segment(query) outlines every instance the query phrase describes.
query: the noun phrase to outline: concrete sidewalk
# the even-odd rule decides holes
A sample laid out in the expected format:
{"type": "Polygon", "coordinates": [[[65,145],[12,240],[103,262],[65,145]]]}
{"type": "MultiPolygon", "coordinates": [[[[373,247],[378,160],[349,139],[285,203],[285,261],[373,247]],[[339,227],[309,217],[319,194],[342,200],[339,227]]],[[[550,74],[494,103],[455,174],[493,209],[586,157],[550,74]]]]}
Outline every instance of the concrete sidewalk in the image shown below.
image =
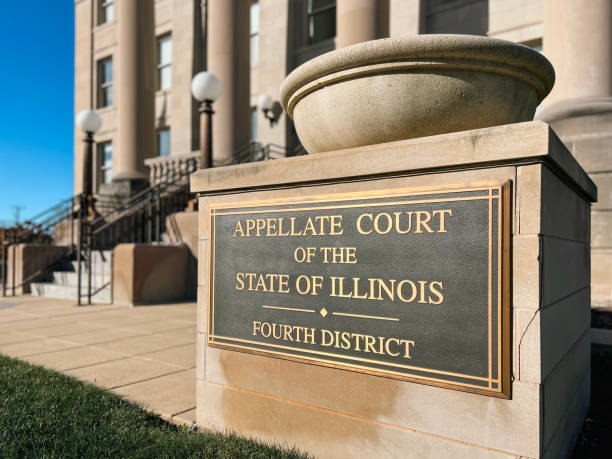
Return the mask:
{"type": "Polygon", "coordinates": [[[0,298],[0,353],[65,373],[113,392],[140,405],[172,422],[190,425],[195,422],[195,373],[196,303],[184,303],[144,306],[131,308],[108,305],[76,306],[73,301],[26,296],[0,298]]]}

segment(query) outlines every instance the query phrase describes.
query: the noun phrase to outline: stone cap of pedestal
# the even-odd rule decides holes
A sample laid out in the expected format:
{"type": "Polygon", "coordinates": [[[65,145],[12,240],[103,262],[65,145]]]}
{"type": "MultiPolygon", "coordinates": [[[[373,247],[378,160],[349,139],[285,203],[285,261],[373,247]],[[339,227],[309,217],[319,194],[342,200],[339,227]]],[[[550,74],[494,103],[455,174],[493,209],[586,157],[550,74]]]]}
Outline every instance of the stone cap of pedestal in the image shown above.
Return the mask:
{"type": "Polygon", "coordinates": [[[545,163],[589,202],[597,201],[597,187],[567,149],[548,124],[541,121],[526,122],[399,141],[297,157],[208,169],[200,169],[191,176],[191,191],[202,195],[239,192],[339,182],[369,178],[399,176],[477,168],[536,163],[545,163]]]}

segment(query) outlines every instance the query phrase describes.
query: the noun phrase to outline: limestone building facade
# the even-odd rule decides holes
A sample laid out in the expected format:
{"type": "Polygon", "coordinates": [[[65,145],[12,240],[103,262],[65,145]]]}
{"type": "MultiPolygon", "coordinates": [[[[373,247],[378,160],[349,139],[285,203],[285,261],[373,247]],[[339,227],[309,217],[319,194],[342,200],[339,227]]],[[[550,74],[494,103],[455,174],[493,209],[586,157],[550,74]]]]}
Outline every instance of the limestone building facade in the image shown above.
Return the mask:
{"type": "MultiPolygon", "coordinates": [[[[284,155],[292,155],[301,147],[290,119],[281,111],[278,102],[280,84],[292,70],[309,59],[333,49],[368,40],[404,34],[453,33],[484,35],[505,39],[541,50],[557,69],[557,85],[536,116],[549,122],[599,187],[599,200],[592,211],[592,306],[612,307],[612,110],[612,2],[606,0],[75,0],[75,113],[91,107],[102,117],[102,128],[96,135],[94,186],[99,191],[128,192],[148,178],[145,159],[188,154],[199,149],[199,106],[189,93],[192,76],[205,69],[220,77],[223,95],[214,103],[213,148],[215,165],[228,164],[252,142],[274,146],[284,155]],[[276,102],[272,123],[257,106],[259,98],[266,93],[276,102]]],[[[83,191],[82,134],[75,129],[74,180],[75,194],[83,191]]]]}

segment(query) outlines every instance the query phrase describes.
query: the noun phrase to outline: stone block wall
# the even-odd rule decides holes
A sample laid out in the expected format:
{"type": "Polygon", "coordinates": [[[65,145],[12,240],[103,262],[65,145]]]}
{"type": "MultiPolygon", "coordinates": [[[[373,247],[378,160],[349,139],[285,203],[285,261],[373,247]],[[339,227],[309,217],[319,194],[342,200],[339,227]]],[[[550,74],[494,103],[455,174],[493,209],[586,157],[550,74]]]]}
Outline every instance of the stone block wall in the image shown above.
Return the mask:
{"type": "Polygon", "coordinates": [[[598,202],[593,204],[591,215],[591,226],[592,230],[591,245],[591,264],[592,290],[591,295],[593,308],[612,310],[612,112],[604,112],[573,117],[557,120],[552,123],[555,130],[570,151],[596,184],[598,188],[598,202]]]}

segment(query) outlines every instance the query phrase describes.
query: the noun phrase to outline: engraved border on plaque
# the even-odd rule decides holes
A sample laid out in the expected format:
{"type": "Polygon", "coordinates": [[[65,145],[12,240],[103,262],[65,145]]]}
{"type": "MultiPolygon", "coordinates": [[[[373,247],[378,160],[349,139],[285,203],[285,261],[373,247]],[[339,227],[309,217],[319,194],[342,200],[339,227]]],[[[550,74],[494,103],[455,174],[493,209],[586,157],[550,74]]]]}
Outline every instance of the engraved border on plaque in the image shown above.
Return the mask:
{"type": "MultiPolygon", "coordinates": [[[[503,398],[510,398],[510,231],[511,227],[510,200],[511,181],[490,181],[477,183],[370,191],[314,195],[301,198],[291,198],[210,204],[209,214],[207,313],[208,322],[207,344],[213,347],[255,354],[352,371],[503,398]],[[488,200],[488,330],[488,378],[459,372],[394,363],[359,357],[221,335],[215,333],[215,320],[216,224],[217,218],[226,215],[252,215],[279,212],[294,213],[302,211],[345,209],[353,207],[378,207],[424,203],[440,203],[466,200],[488,200]],[[411,196],[423,197],[412,201],[411,196]]],[[[277,307],[273,309],[312,313],[313,309],[277,307]]]]}

